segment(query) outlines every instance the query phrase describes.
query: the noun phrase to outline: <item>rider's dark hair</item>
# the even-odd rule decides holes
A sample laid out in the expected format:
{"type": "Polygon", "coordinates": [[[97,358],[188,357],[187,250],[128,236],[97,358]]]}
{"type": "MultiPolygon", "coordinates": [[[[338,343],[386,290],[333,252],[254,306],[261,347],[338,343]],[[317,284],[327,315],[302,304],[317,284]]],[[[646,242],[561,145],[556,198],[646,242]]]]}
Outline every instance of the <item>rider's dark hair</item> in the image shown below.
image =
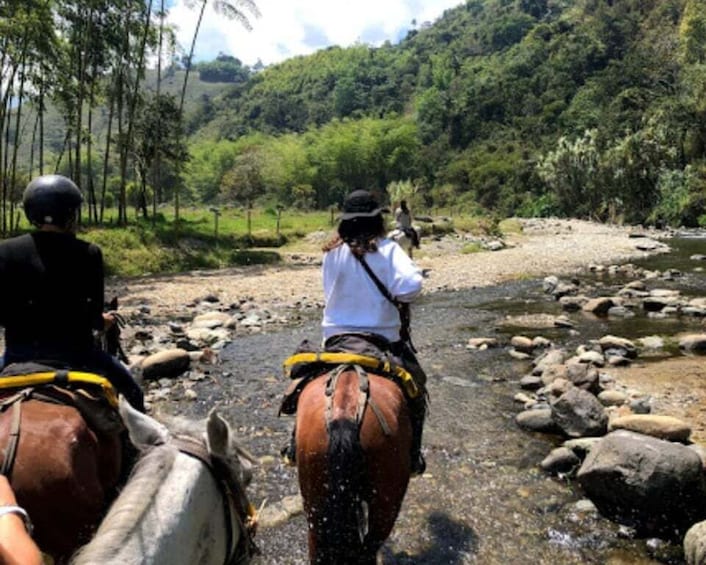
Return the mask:
{"type": "Polygon", "coordinates": [[[338,228],[336,237],[326,244],[323,249],[325,253],[344,243],[348,244],[352,251],[357,254],[363,254],[367,252],[373,252],[377,251],[377,239],[385,235],[385,225],[382,213],[371,217],[356,217],[349,219],[340,221],[338,228]]]}

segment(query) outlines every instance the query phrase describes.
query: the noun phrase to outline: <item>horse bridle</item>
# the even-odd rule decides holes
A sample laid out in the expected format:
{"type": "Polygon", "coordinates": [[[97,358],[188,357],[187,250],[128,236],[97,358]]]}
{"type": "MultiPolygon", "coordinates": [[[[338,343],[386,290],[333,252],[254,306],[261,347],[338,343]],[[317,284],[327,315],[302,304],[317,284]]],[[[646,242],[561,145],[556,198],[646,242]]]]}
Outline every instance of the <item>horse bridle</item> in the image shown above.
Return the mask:
{"type": "Polygon", "coordinates": [[[259,550],[254,542],[254,538],[256,527],[256,521],[252,507],[248,500],[244,489],[226,468],[226,464],[218,458],[213,457],[201,441],[190,437],[181,435],[172,437],[170,444],[186,455],[196,458],[208,468],[223,494],[223,505],[228,524],[227,531],[227,546],[228,550],[224,565],[235,565],[248,562],[253,555],[258,554],[259,550]],[[245,543],[239,544],[234,533],[236,529],[240,531],[245,543]]]}

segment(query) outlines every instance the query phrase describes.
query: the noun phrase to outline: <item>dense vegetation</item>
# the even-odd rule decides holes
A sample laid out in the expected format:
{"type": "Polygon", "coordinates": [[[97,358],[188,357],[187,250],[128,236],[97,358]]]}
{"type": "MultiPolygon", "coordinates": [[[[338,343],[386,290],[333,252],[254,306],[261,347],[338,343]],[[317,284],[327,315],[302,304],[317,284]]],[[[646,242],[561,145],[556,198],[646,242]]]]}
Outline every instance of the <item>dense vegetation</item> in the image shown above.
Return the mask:
{"type": "Polygon", "coordinates": [[[637,222],[704,223],[704,190],[706,7],[700,0],[469,0],[433,24],[411,32],[401,44],[371,48],[361,45],[346,49],[332,48],[270,67],[243,84],[232,87],[214,103],[213,118],[201,131],[202,140],[194,149],[189,175],[199,197],[236,196],[223,181],[227,171],[250,170],[248,190],[290,204],[326,206],[340,201],[340,193],[355,185],[413,197],[419,205],[459,204],[496,210],[504,214],[562,214],[637,222]],[[197,182],[208,168],[212,177],[201,188],[197,182]]]}
{"type": "Polygon", "coordinates": [[[706,223],[706,5],[700,0],[468,0],[433,23],[416,26],[399,45],[334,47],[263,69],[250,69],[226,54],[204,65],[188,80],[190,55],[181,66],[174,56],[164,68],[144,74],[147,55],[163,52],[170,36],[160,16],[165,6],[134,0],[55,1],[47,2],[8,2],[0,11],[2,65],[4,74],[2,111],[3,231],[27,176],[53,167],[78,178],[93,204],[92,220],[102,221],[103,204],[118,204],[121,223],[127,222],[127,203],[137,206],[144,217],[156,217],[159,204],[181,199],[193,203],[327,208],[339,204],[344,193],[356,187],[370,187],[394,201],[404,196],[417,208],[447,206],[506,215],[568,215],[635,222],[706,223]],[[34,36],[37,18],[63,28],[34,36]],[[40,131],[52,114],[62,130],[40,131]],[[13,100],[28,99],[28,109],[21,114],[13,100]],[[36,12],[51,9],[61,16],[42,19],[36,12]],[[166,77],[180,77],[170,92],[166,77]],[[41,58],[48,51],[62,57],[41,58]]]}

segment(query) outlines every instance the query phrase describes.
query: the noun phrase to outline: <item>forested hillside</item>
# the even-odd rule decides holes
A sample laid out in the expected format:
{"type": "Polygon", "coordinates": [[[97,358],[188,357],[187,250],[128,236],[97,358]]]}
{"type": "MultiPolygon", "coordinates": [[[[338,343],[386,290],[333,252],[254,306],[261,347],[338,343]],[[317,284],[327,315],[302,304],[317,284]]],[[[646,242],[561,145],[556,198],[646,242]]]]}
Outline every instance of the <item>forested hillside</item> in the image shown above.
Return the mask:
{"type": "Polygon", "coordinates": [[[160,204],[194,203],[326,208],[337,205],[352,188],[367,187],[394,201],[405,196],[417,207],[447,206],[502,215],[566,215],[637,222],[706,223],[706,4],[700,0],[469,0],[432,23],[416,26],[398,45],[333,47],[262,69],[250,69],[228,54],[190,69],[190,58],[174,56],[159,69],[148,69],[147,61],[164,60],[171,34],[154,2],[105,0],[48,2],[11,0],[0,12],[3,70],[0,151],[3,233],[27,177],[41,170],[58,170],[74,176],[89,196],[91,219],[101,223],[103,205],[117,203],[123,223],[130,203],[146,216],[155,215],[160,204]]]}
{"type": "Polygon", "coordinates": [[[413,31],[398,46],[334,48],[272,66],[218,99],[213,118],[199,134],[212,142],[194,146],[190,185],[211,198],[219,184],[221,193],[241,197],[242,191],[269,195],[287,203],[306,201],[322,207],[341,200],[341,193],[354,185],[405,193],[426,204],[479,206],[508,214],[574,214],[631,221],[661,220],[693,224],[704,220],[706,116],[706,3],[696,0],[470,0],[429,27],[413,31]]]}

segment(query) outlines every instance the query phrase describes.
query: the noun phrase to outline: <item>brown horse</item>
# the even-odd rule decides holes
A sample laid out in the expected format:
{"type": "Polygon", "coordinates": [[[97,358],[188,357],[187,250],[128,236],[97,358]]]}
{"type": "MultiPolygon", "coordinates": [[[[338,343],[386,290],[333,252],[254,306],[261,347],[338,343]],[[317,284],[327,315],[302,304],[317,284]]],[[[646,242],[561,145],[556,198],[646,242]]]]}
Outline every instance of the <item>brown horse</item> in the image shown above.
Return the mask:
{"type": "Polygon", "coordinates": [[[390,534],[400,509],[410,479],[410,449],[412,434],[406,399],[400,387],[390,379],[366,372],[357,365],[342,365],[332,371],[316,378],[303,389],[298,402],[296,426],[296,456],[300,488],[309,526],[309,555],[311,563],[346,565],[375,564],[378,550],[390,534]]]}
{"type": "MultiPolygon", "coordinates": [[[[19,504],[27,510],[34,524],[34,538],[42,551],[61,563],[81,545],[90,539],[116,492],[121,473],[123,453],[119,430],[115,427],[108,431],[89,426],[77,407],[58,403],[56,397],[51,401],[41,393],[42,388],[26,388],[19,394],[4,399],[0,422],[0,445],[4,472],[8,475],[19,504]]],[[[68,394],[58,391],[59,396],[68,394]]]]}

